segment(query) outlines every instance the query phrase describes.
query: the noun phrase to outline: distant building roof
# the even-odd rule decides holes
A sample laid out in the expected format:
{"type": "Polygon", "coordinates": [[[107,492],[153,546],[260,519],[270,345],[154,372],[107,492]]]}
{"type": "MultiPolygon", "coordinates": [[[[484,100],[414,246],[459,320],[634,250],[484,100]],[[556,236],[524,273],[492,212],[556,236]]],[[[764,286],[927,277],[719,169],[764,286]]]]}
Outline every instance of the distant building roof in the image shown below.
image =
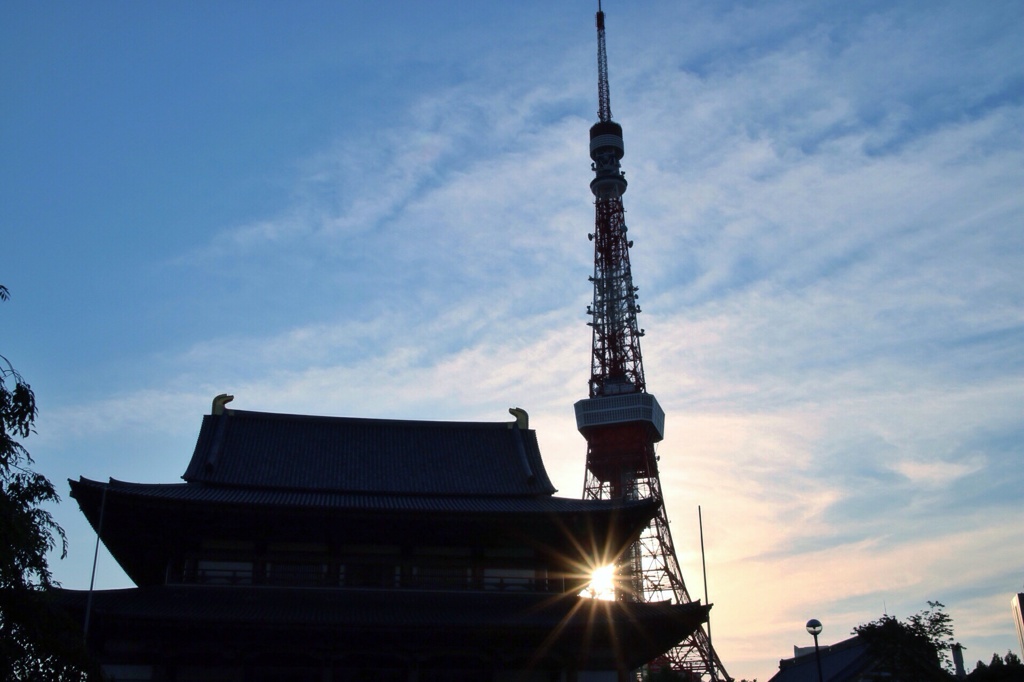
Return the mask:
{"type": "MultiPolygon", "coordinates": [[[[820,647],[822,679],[832,682],[849,682],[854,680],[872,665],[872,661],[867,654],[867,642],[856,636],[832,645],[820,647]]],[[[783,660],[779,662],[779,670],[768,682],[819,682],[817,660],[812,646],[810,653],[783,660]]]]}
{"type": "Polygon", "coordinates": [[[514,422],[478,423],[388,420],[310,416],[227,410],[222,414],[205,416],[192,459],[182,478],[190,484],[301,491],[460,496],[525,496],[552,495],[555,491],[542,462],[534,430],[519,428],[514,422]]]}
{"type": "MultiPolygon", "coordinates": [[[[935,661],[929,662],[922,659],[910,650],[905,651],[905,656],[897,655],[894,660],[891,654],[895,651],[901,651],[898,644],[890,644],[886,647],[876,648],[880,640],[869,641],[863,636],[858,635],[832,645],[820,647],[821,678],[827,682],[863,682],[880,679],[912,679],[924,682],[941,682],[951,679],[935,661]]],[[[780,661],[779,670],[768,682],[819,682],[816,654],[812,647],[808,653],[780,661]]]]}

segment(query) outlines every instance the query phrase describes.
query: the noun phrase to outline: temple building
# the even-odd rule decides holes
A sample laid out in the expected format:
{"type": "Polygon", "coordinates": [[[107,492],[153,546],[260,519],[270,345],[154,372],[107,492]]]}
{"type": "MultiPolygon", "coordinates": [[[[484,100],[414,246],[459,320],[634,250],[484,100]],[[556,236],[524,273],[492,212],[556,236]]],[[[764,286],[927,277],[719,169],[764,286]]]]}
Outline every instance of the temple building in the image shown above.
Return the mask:
{"type": "Polygon", "coordinates": [[[658,499],[582,500],[556,497],[525,412],[513,409],[514,422],[476,423],[386,420],[289,415],[226,409],[227,396],[219,396],[203,423],[182,483],[154,484],[71,480],[72,496],[135,587],[94,592],[62,590],[56,596],[84,626],[88,645],[110,680],[199,682],[484,681],[618,681],[694,632],[707,619],[708,605],[591,599],[585,595],[592,569],[611,562],[635,540],[657,511],[658,499]]]}

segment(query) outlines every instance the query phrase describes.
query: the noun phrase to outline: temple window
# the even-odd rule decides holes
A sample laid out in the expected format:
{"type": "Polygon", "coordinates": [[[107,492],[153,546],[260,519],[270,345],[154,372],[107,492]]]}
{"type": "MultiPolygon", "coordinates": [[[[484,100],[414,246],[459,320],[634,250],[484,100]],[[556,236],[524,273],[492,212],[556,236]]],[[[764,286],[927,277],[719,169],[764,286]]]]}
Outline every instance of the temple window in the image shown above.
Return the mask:
{"type": "Polygon", "coordinates": [[[484,550],[484,565],[482,573],[482,586],[485,590],[508,591],[547,591],[546,581],[537,581],[538,573],[534,551],[527,547],[513,547],[491,547],[484,550]]]}
{"type": "Polygon", "coordinates": [[[199,559],[195,565],[195,582],[206,584],[216,584],[247,585],[252,584],[254,563],[250,561],[229,561],[205,559],[199,559]]]}
{"type": "Polygon", "coordinates": [[[323,586],[327,585],[327,564],[322,562],[298,561],[268,561],[265,565],[266,583],[270,585],[310,587],[323,586]]]}
{"type": "Polygon", "coordinates": [[[472,578],[472,553],[469,547],[415,547],[412,552],[403,586],[424,589],[465,589],[470,586],[472,578]]]}
{"type": "Polygon", "coordinates": [[[266,548],[266,560],[263,565],[264,582],[268,585],[306,587],[334,586],[338,584],[336,580],[328,579],[328,550],[326,545],[315,543],[270,543],[266,548]]]}
{"type": "Polygon", "coordinates": [[[395,588],[401,585],[401,558],[399,546],[351,546],[342,548],[341,554],[343,563],[339,567],[340,584],[347,587],[386,588],[395,588]]]}
{"type": "Polygon", "coordinates": [[[484,568],[483,575],[483,589],[495,590],[536,591],[535,581],[536,577],[536,571],[529,569],[522,569],[503,567],[484,568]]]}

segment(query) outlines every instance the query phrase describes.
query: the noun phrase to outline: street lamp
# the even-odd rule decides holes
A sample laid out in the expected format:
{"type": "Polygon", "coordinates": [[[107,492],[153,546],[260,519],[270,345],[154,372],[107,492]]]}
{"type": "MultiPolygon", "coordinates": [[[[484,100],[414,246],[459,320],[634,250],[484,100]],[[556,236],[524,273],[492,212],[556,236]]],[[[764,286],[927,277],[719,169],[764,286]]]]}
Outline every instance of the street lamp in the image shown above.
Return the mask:
{"type": "Polygon", "coordinates": [[[806,629],[814,638],[815,653],[818,673],[818,682],[824,682],[823,678],[818,641],[818,636],[821,632],[823,627],[820,621],[816,619],[810,619],[806,625],[806,629]]]}

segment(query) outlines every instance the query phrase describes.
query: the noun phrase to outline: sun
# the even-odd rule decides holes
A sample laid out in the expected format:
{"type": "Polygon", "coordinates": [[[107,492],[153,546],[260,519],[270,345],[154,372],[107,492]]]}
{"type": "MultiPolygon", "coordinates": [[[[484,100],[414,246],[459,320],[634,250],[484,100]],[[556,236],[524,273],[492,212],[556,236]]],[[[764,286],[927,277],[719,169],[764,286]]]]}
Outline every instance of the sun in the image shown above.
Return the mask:
{"type": "Polygon", "coordinates": [[[585,589],[581,592],[581,596],[606,600],[615,600],[616,565],[608,564],[594,569],[591,573],[591,577],[590,582],[585,589]]]}

